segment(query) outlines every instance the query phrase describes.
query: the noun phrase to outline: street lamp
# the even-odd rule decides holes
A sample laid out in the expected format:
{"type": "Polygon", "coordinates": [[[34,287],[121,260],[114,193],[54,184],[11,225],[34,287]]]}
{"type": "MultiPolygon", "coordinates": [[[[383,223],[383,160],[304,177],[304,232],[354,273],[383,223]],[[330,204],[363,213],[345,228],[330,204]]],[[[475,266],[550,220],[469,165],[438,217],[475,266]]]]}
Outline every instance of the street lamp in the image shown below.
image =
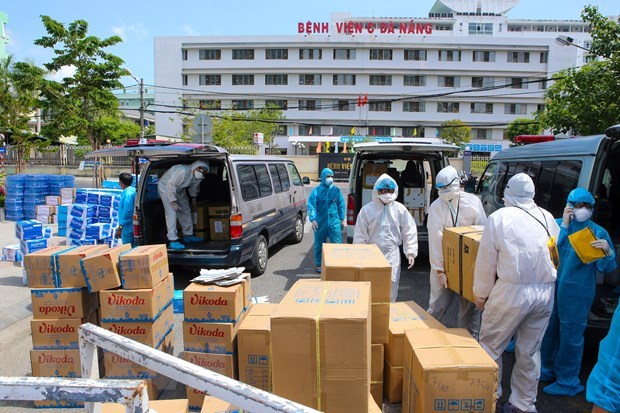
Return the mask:
{"type": "Polygon", "coordinates": [[[571,37],[562,35],[558,35],[555,40],[556,44],[560,45],[561,46],[573,46],[591,53],[591,50],[587,48],[578,45],[574,43],[574,39],[571,37]]]}
{"type": "Polygon", "coordinates": [[[144,85],[143,78],[137,79],[132,73],[129,69],[126,69],[130,77],[134,79],[138,83],[140,87],[140,105],[139,109],[140,119],[140,139],[139,143],[142,144],[146,143],[145,140],[145,131],[144,116],[145,112],[144,91],[144,85]]]}

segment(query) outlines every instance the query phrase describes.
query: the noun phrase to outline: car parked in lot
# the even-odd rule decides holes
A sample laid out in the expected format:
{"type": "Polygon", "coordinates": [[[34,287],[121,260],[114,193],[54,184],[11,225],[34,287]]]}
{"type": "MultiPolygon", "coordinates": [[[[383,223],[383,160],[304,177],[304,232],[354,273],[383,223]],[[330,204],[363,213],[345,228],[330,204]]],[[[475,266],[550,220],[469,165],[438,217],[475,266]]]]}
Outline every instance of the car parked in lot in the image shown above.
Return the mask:
{"type": "Polygon", "coordinates": [[[297,243],[302,242],[307,214],[306,197],[301,177],[293,161],[273,156],[231,155],[224,149],[211,145],[177,143],[173,144],[138,145],[106,149],[90,153],[88,157],[127,156],[149,159],[141,173],[137,189],[134,220],[134,236],[139,245],[167,243],[164,209],[157,188],[158,181],[169,168],[177,164],[190,164],[198,160],[203,160],[209,163],[209,172],[201,182],[197,205],[194,211],[194,234],[204,238],[203,242],[188,244],[184,250],[167,249],[171,265],[195,268],[223,268],[244,265],[255,275],[264,274],[268,263],[268,248],[282,241],[297,243]]]}

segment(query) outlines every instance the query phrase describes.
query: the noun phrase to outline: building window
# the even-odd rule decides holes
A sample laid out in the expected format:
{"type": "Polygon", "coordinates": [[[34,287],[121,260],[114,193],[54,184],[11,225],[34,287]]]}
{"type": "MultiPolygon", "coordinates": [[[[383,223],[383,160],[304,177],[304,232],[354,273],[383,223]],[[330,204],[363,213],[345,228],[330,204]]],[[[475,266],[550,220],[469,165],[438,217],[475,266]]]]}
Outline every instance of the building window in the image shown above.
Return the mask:
{"type": "Polygon", "coordinates": [[[391,86],[392,84],[392,76],[390,75],[370,75],[369,80],[369,85],[372,86],[391,86]]]}
{"type": "Polygon", "coordinates": [[[336,60],[355,60],[356,58],[356,50],[354,49],[334,49],[333,52],[333,59],[336,60]]]}
{"type": "Polygon", "coordinates": [[[505,114],[518,115],[525,115],[527,112],[527,105],[525,104],[505,104],[505,108],[504,112],[505,114]]]}
{"type": "Polygon", "coordinates": [[[493,51],[473,51],[473,55],[472,58],[473,62],[495,62],[495,52],[493,51]]]}
{"type": "Polygon", "coordinates": [[[302,60],[321,60],[322,58],[322,49],[300,49],[299,52],[299,59],[302,60]]]}
{"type": "Polygon", "coordinates": [[[404,78],[403,85],[406,86],[425,86],[426,84],[426,77],[422,75],[405,75],[404,78]]]}
{"type": "Polygon", "coordinates": [[[288,85],[288,75],[286,74],[266,74],[265,77],[265,85],[288,85]]]}
{"type": "Polygon", "coordinates": [[[512,88],[517,89],[527,89],[527,78],[506,78],[506,82],[508,87],[512,88]]]}
{"type": "Polygon", "coordinates": [[[475,103],[471,103],[471,113],[482,114],[492,114],[493,112],[493,104],[491,103],[485,103],[477,102],[475,103]]]}
{"type": "Polygon", "coordinates": [[[232,100],[232,110],[249,110],[254,108],[254,101],[252,100],[232,100]]]}
{"type": "Polygon", "coordinates": [[[404,101],[403,104],[403,112],[425,112],[425,102],[417,101],[404,101]]]}
{"type": "Polygon", "coordinates": [[[427,59],[427,50],[417,49],[413,49],[409,50],[404,50],[404,60],[407,61],[426,61],[427,59]]]}
{"type": "Polygon", "coordinates": [[[519,52],[508,52],[507,62],[511,63],[529,63],[530,53],[521,51],[519,52]]]}
{"type": "Polygon", "coordinates": [[[546,90],[547,88],[547,79],[539,79],[538,82],[538,89],[546,90]]]}
{"type": "Polygon", "coordinates": [[[425,128],[420,126],[415,126],[417,127],[403,127],[402,130],[402,136],[405,137],[424,137],[425,135],[425,128]]]}
{"type": "Polygon", "coordinates": [[[200,75],[199,78],[199,85],[207,85],[212,86],[217,85],[221,85],[221,75],[200,75]]]}
{"type": "Polygon", "coordinates": [[[492,130],[490,129],[472,129],[472,139],[485,140],[491,140],[492,138],[492,130]]]}
{"type": "Polygon", "coordinates": [[[493,24],[491,23],[469,23],[468,26],[468,31],[469,35],[492,35],[493,33],[493,24]]]}
{"type": "Polygon", "coordinates": [[[333,75],[333,85],[355,85],[356,83],[356,75],[350,74],[341,74],[339,75],[333,75]]]}
{"type": "Polygon", "coordinates": [[[439,53],[439,61],[461,61],[461,51],[455,50],[440,50],[439,53]]]}
{"type": "Polygon", "coordinates": [[[322,75],[306,74],[301,74],[303,75],[299,75],[299,84],[302,85],[321,85],[322,83],[322,75]]]}
{"type": "Polygon", "coordinates": [[[320,126],[318,125],[299,125],[299,135],[311,136],[316,135],[314,136],[319,136],[320,134],[320,126]]]}
{"type": "Polygon", "coordinates": [[[221,110],[222,108],[221,104],[221,100],[200,100],[199,103],[199,108],[202,110],[221,110]]]}
{"type": "Polygon", "coordinates": [[[480,88],[493,87],[495,82],[493,77],[472,77],[472,87],[476,88],[480,88]]]}
{"type": "Polygon", "coordinates": [[[267,106],[276,107],[282,110],[287,110],[288,108],[288,101],[286,100],[266,100],[265,103],[266,108],[267,106]]]}
{"type": "Polygon", "coordinates": [[[370,60],[392,60],[393,52],[391,49],[373,49],[369,50],[370,60]]]}
{"type": "Polygon", "coordinates": [[[458,76],[439,76],[438,79],[438,86],[441,87],[459,87],[460,85],[460,77],[458,76]]]}
{"type": "Polygon", "coordinates": [[[188,50],[186,49],[182,49],[182,60],[187,61],[188,59],[188,50]]]}
{"type": "Polygon", "coordinates": [[[371,134],[371,136],[391,136],[391,128],[387,126],[373,126],[368,128],[371,134]]]}
{"type": "Polygon", "coordinates": [[[369,108],[368,110],[372,112],[391,112],[391,102],[389,101],[370,101],[369,104],[369,108]]]}
{"type": "Polygon", "coordinates": [[[299,100],[299,110],[302,111],[314,111],[318,110],[317,100],[299,100]]]}
{"type": "Polygon", "coordinates": [[[199,60],[221,60],[221,49],[200,49],[199,52],[199,60]]]}
{"type": "Polygon", "coordinates": [[[459,103],[457,102],[438,102],[437,105],[437,112],[440,113],[459,113],[459,108],[460,110],[459,103]]]}
{"type": "Polygon", "coordinates": [[[288,58],[288,49],[284,49],[280,48],[278,49],[266,49],[265,54],[266,61],[267,60],[287,60],[288,58]]]}
{"type": "Polygon", "coordinates": [[[540,112],[544,112],[545,108],[545,104],[538,104],[537,107],[537,111],[540,112]]]}
{"type": "Polygon", "coordinates": [[[233,49],[232,52],[233,52],[232,56],[233,60],[254,60],[254,49],[233,49]]]}
{"type": "Polygon", "coordinates": [[[182,75],[182,84],[183,86],[187,86],[188,84],[188,75],[182,75]]]}
{"type": "Polygon", "coordinates": [[[237,75],[232,75],[232,85],[254,85],[254,75],[252,74],[241,74],[237,75]]]}
{"type": "Polygon", "coordinates": [[[336,111],[354,111],[356,107],[354,101],[346,100],[338,100],[336,105],[335,108],[336,111]]]}
{"type": "Polygon", "coordinates": [[[541,64],[545,64],[548,63],[548,52],[541,52],[540,55],[540,62],[541,64]]]}

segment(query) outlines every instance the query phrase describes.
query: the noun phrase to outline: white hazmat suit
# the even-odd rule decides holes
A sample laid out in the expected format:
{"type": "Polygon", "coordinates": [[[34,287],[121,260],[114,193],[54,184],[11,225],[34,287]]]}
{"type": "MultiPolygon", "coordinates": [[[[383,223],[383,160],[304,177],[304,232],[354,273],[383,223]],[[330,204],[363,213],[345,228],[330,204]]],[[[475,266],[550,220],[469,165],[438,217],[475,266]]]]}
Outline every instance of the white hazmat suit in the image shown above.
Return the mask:
{"type": "Polygon", "coordinates": [[[167,229],[167,237],[170,242],[178,241],[177,226],[177,218],[181,225],[182,231],[184,236],[189,236],[193,234],[193,223],[191,209],[187,193],[192,197],[196,197],[199,193],[202,178],[195,177],[195,172],[197,168],[202,168],[207,172],[209,169],[209,164],[205,161],[196,161],[190,165],[178,164],[171,167],[160,179],[158,183],[158,191],[164,207],[167,229]]]}
{"type": "Polygon", "coordinates": [[[430,274],[430,288],[429,313],[440,321],[452,303],[457,300],[459,306],[458,319],[458,327],[467,329],[474,337],[478,336],[480,313],[474,304],[447,287],[447,282],[444,267],[442,242],[444,229],[451,227],[477,225],[485,225],[486,217],[481,201],[474,195],[461,191],[458,173],[454,167],[448,165],[438,173],[436,179],[436,185],[440,197],[433,202],[429,208],[427,225],[429,240],[429,255],[431,267],[430,274]]]}
{"type": "MultiPolygon", "coordinates": [[[[548,324],[553,307],[556,270],[552,262],[548,244],[549,237],[559,237],[559,227],[550,213],[536,206],[533,200],[535,188],[531,178],[521,172],[509,180],[504,193],[505,207],[490,215],[481,239],[475,267],[473,290],[479,306],[484,308],[480,332],[480,344],[499,365],[499,378],[502,373],[502,354],[514,335],[516,361],[512,372],[510,404],[524,412],[534,412],[540,371],[539,352],[544,334],[548,324]]],[[[502,395],[501,384],[498,389],[498,398],[502,395]]]]}
{"type": "Polygon", "coordinates": [[[391,302],[396,301],[401,268],[400,247],[402,243],[404,253],[408,260],[410,269],[413,264],[418,252],[417,229],[415,221],[403,204],[395,201],[398,194],[398,186],[395,180],[386,174],[379,177],[374,186],[372,194],[372,201],[363,207],[358,214],[354,234],[353,244],[376,244],[381,250],[392,267],[391,282],[391,302]],[[382,185],[394,189],[394,193],[382,195],[384,201],[379,197],[378,190],[382,185]]]}

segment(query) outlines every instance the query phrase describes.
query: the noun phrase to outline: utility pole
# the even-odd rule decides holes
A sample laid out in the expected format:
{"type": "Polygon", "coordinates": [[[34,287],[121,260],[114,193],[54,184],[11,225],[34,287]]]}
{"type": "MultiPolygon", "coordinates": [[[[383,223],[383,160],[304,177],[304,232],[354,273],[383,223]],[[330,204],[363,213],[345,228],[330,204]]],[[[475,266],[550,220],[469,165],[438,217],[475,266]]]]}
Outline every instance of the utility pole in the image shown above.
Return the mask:
{"type": "Polygon", "coordinates": [[[145,136],[145,124],[144,117],[145,113],[144,90],[144,83],[143,78],[140,78],[140,106],[139,110],[140,116],[140,143],[142,144],[146,142],[144,142],[145,136]]]}

